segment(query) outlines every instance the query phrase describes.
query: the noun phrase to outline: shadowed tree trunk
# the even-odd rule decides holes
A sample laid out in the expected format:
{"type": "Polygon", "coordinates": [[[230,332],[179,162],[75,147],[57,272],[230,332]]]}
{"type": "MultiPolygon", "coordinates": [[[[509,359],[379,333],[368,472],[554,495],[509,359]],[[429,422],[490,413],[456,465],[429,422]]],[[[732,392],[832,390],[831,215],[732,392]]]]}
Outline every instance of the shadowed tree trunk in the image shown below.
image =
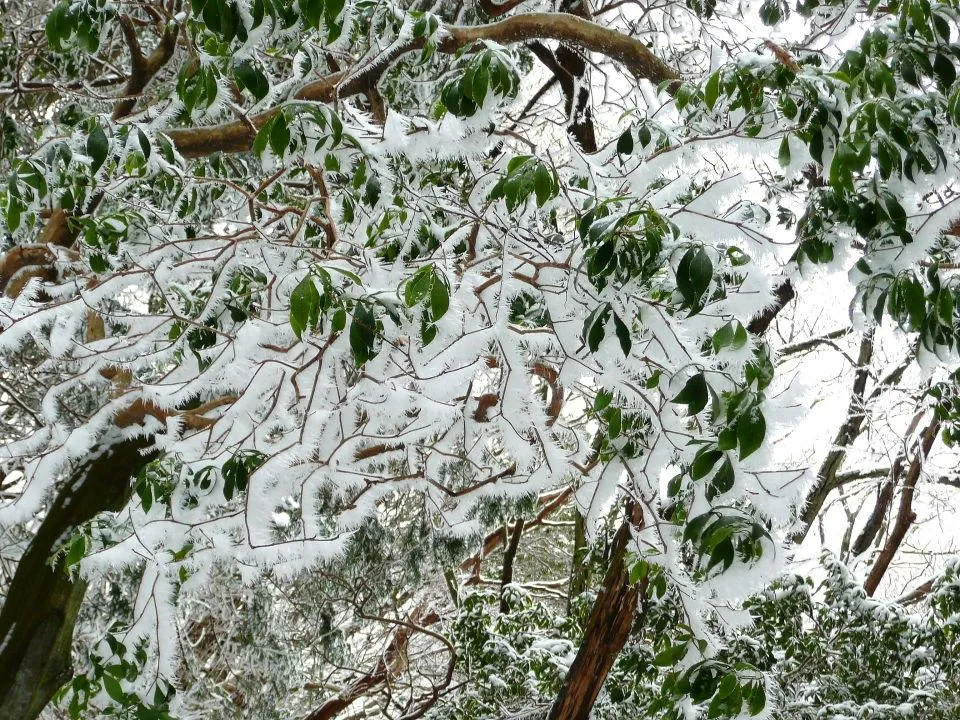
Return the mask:
{"type": "Polygon", "coordinates": [[[74,531],[103,511],[120,510],[131,496],[131,478],[156,457],[156,453],[141,454],[151,441],[146,439],[125,440],[103,448],[99,454],[77,469],[53,501],[39,529],[18,564],[0,613],[0,720],[34,720],[72,673],[71,647],[74,625],[86,588],[85,581],[69,577],[62,557],[54,564],[50,559],[74,531]]]}

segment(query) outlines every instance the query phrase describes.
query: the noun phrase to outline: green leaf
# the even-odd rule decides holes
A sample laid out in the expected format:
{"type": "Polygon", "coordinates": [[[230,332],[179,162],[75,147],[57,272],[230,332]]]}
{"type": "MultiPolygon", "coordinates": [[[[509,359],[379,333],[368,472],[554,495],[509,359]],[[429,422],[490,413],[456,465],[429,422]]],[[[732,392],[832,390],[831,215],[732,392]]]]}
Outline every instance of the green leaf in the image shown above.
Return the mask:
{"type": "Polygon", "coordinates": [[[404,287],[404,300],[407,307],[413,307],[421,303],[430,294],[434,278],[433,274],[434,270],[432,265],[426,265],[418,270],[407,282],[404,287]]]}
{"type": "Polygon", "coordinates": [[[439,278],[435,278],[432,284],[431,293],[431,318],[436,321],[443,317],[447,311],[449,306],[449,290],[446,283],[439,278]]]}
{"type": "Polygon", "coordinates": [[[111,699],[118,703],[124,703],[126,699],[125,694],[122,689],[120,683],[112,676],[104,674],[102,678],[104,688],[111,699]]]}
{"type": "Polygon", "coordinates": [[[748,413],[740,417],[736,424],[740,459],[743,460],[755,452],[762,445],[766,431],[765,418],[758,408],[754,408],[748,413]]]}
{"type": "Polygon", "coordinates": [[[706,476],[723,456],[721,450],[708,446],[703,448],[698,452],[693,461],[690,468],[690,476],[692,480],[699,480],[706,476]]]}
{"type": "Polygon", "coordinates": [[[68,40],[73,31],[71,21],[70,2],[61,2],[53,8],[47,18],[45,25],[45,33],[52,49],[56,52],[63,52],[63,43],[68,40]]]}
{"type": "Polygon", "coordinates": [[[324,14],[324,0],[297,0],[306,26],[310,28],[318,28],[324,14]]]}
{"type": "Polygon", "coordinates": [[[93,159],[92,168],[92,172],[96,173],[104,163],[107,157],[109,150],[109,142],[106,135],[101,127],[96,126],[87,138],[86,147],[86,152],[93,159]]]}
{"type": "Polygon", "coordinates": [[[923,287],[918,280],[911,276],[902,280],[900,284],[903,301],[905,307],[909,318],[909,324],[912,329],[919,330],[923,324],[924,319],[926,315],[926,299],[923,287]]]}
{"type": "Polygon", "coordinates": [[[789,166],[791,159],[791,154],[789,140],[789,138],[785,135],[781,142],[778,155],[779,163],[784,167],[789,166]]]}
{"type": "Polygon", "coordinates": [[[632,129],[629,128],[622,133],[618,140],[616,148],[618,154],[630,156],[634,149],[634,141],[632,133],[632,129]]]}
{"type": "Polygon", "coordinates": [[[938,53],[934,58],[933,69],[939,88],[944,92],[951,88],[957,77],[957,72],[953,63],[947,55],[938,53]]]}
{"type": "Polygon", "coordinates": [[[690,315],[696,314],[703,307],[702,300],[708,288],[713,276],[713,264],[707,252],[701,247],[691,248],[683,255],[677,268],[676,275],[677,287],[686,304],[690,309],[690,315]]]}
{"type": "Polygon", "coordinates": [[[613,398],[613,394],[605,390],[601,390],[598,391],[593,404],[593,411],[597,414],[609,406],[613,398]]]}
{"type": "Polygon", "coordinates": [[[671,402],[679,404],[684,404],[688,406],[687,409],[688,415],[695,415],[702,411],[706,406],[709,398],[708,387],[704,374],[701,372],[690,377],[680,392],[673,398],[671,402]]]}
{"type": "Polygon", "coordinates": [[[588,317],[584,323],[583,334],[584,338],[591,353],[595,353],[598,349],[605,335],[605,324],[610,314],[611,310],[609,303],[605,303],[593,311],[588,317]]]}
{"type": "Polygon", "coordinates": [[[761,713],[766,706],[766,698],[765,685],[761,682],[753,684],[752,691],[748,704],[748,710],[751,715],[757,715],[761,713]]]}
{"type": "Polygon", "coordinates": [[[711,75],[706,84],[704,91],[704,99],[708,108],[712,111],[719,97],[720,91],[720,80],[721,70],[718,70],[711,75]]]}
{"type": "Polygon", "coordinates": [[[538,163],[537,168],[534,174],[534,188],[538,207],[542,207],[546,202],[556,194],[554,180],[551,172],[542,163],[538,163]]]}
{"type": "Polygon", "coordinates": [[[306,329],[315,325],[318,321],[321,301],[321,296],[311,276],[307,275],[296,287],[290,295],[290,324],[296,336],[300,338],[306,329]]]}
{"type": "Polygon", "coordinates": [[[670,646],[653,657],[653,664],[662,667],[671,667],[675,665],[686,655],[687,651],[686,643],[678,643],[680,644],[670,646]]]}
{"type": "Polygon", "coordinates": [[[711,343],[715,354],[725,348],[733,344],[734,336],[734,330],[731,322],[727,322],[714,333],[711,343]]]}
{"type": "Polygon", "coordinates": [[[610,438],[614,439],[620,436],[622,429],[622,411],[617,407],[611,407],[606,410],[605,416],[607,423],[607,433],[610,438]]]}
{"type": "Polygon", "coordinates": [[[269,81],[264,73],[247,58],[236,63],[234,70],[238,85],[243,89],[247,90],[258,100],[263,99],[269,91],[269,81]]]}
{"type": "Polygon", "coordinates": [[[375,344],[377,339],[377,324],[374,310],[369,303],[358,302],[352,319],[349,334],[349,340],[355,363],[360,368],[368,361],[376,356],[375,344]]]}
{"type": "Polygon", "coordinates": [[[67,551],[64,561],[64,567],[69,568],[79,563],[85,555],[87,546],[86,536],[79,532],[72,540],[67,551]]]}
{"type": "Polygon", "coordinates": [[[282,158],[288,148],[291,139],[291,135],[286,120],[282,114],[276,116],[272,124],[269,137],[269,143],[272,151],[278,158],[282,158]]]}
{"type": "Polygon", "coordinates": [[[619,341],[622,351],[625,357],[629,356],[632,346],[632,341],[629,328],[618,315],[614,311],[613,318],[615,332],[619,341]]]}
{"type": "Polygon", "coordinates": [[[725,457],[724,461],[711,480],[711,487],[715,494],[722,494],[727,492],[732,489],[735,479],[734,469],[729,457],[725,457]]]}
{"type": "Polygon", "coordinates": [[[251,149],[258,155],[262,155],[268,144],[271,136],[273,125],[278,118],[275,116],[264,123],[256,135],[251,149]]]}

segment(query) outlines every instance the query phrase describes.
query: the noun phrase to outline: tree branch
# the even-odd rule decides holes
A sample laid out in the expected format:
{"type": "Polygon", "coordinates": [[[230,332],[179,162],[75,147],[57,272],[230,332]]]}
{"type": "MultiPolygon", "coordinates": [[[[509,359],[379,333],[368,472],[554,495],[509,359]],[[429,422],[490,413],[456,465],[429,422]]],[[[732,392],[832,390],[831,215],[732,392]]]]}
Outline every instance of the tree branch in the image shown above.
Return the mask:
{"type": "Polygon", "coordinates": [[[904,481],[896,519],[885,544],[878,556],[864,584],[867,594],[872,597],[898,550],[910,527],[916,519],[916,515],[912,508],[916,485],[920,476],[923,463],[938,435],[941,422],[934,417],[923,431],[911,464],[904,481]]]}
{"type": "Polygon", "coordinates": [[[846,419],[837,432],[830,450],[821,464],[813,487],[808,491],[798,521],[800,525],[789,538],[795,543],[802,543],[830,493],[838,487],[837,476],[849,447],[860,434],[865,419],[864,402],[864,395],[869,374],[869,365],[873,355],[873,329],[866,332],[862,338],[858,354],[856,370],[846,419]]]}
{"type": "MultiPolygon", "coordinates": [[[[672,80],[671,88],[676,88],[680,78],[673,69],[654,55],[642,41],[568,13],[525,13],[509,17],[495,23],[473,26],[447,26],[440,29],[437,50],[450,55],[478,41],[492,41],[504,44],[525,42],[537,39],[552,39],[605,55],[623,66],[637,78],[644,78],[655,84],[672,80]]],[[[228,153],[249,151],[256,132],[279,112],[279,107],[249,117],[249,122],[240,120],[213,126],[169,130],[166,134],[183,157],[202,157],[218,151],[228,153]]],[[[424,39],[417,38],[399,46],[359,70],[336,72],[304,86],[294,94],[295,99],[319,102],[329,102],[363,93],[399,58],[424,46],[424,39]]]]}
{"type": "MultiPolygon", "coordinates": [[[[851,549],[854,556],[860,555],[867,551],[876,538],[882,526],[893,497],[894,491],[901,477],[906,456],[906,447],[903,452],[899,453],[894,462],[887,480],[879,490],[877,500],[869,518],[854,542],[851,549]]],[[[914,415],[904,437],[908,438],[913,435],[923,415],[922,409],[914,415]]]]}
{"type": "Polygon", "coordinates": [[[501,585],[499,611],[502,614],[508,613],[509,609],[505,591],[507,586],[513,582],[513,577],[514,563],[524,525],[523,518],[518,518],[514,526],[509,543],[505,551],[501,576],[501,585]]]}
{"type": "Polygon", "coordinates": [[[629,636],[641,595],[645,591],[644,584],[636,585],[629,584],[629,570],[626,565],[627,547],[632,535],[632,528],[642,526],[642,512],[631,501],[627,507],[627,516],[618,529],[611,548],[610,564],[601,589],[592,609],[584,631],[583,641],[565,678],[559,694],[548,716],[548,720],[587,720],[600,691],[629,636]]]}
{"type": "Polygon", "coordinates": [[[177,26],[171,26],[164,29],[157,47],[147,57],[142,51],[133,21],[127,14],[121,14],[118,19],[131,56],[131,73],[123,90],[123,98],[117,101],[111,118],[115,121],[128,115],[132,112],[141,93],[160,69],[167,63],[172,56],[176,46],[177,26]]]}
{"type": "Polygon", "coordinates": [[[159,450],[144,452],[153,440],[138,438],[103,446],[85,463],[78,467],[54,499],[41,525],[18,564],[0,613],[0,714],[0,718],[27,720],[35,718],[72,673],[71,649],[74,625],[86,588],[86,581],[69,576],[62,557],[51,565],[50,559],[72,532],[104,511],[119,511],[128,500],[132,489],[131,479],[144,467],[159,456],[159,450]]]}

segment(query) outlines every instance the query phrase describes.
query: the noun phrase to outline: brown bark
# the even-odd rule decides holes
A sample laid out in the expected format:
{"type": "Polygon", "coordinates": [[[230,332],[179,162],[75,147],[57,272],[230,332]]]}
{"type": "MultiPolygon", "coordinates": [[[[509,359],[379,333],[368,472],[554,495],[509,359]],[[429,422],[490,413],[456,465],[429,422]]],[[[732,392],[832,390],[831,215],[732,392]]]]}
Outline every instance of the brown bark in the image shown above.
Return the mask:
{"type": "Polygon", "coordinates": [[[813,487],[808,491],[799,519],[800,526],[791,536],[792,541],[799,544],[803,541],[814,521],[823,507],[830,493],[838,487],[838,474],[849,447],[860,434],[865,418],[864,402],[866,385],[869,374],[869,365],[873,355],[873,331],[869,330],[863,337],[858,353],[856,370],[846,419],[836,434],[830,450],[821,464],[813,487]]]}
{"type": "Polygon", "coordinates": [[[775,298],[775,302],[761,314],[752,319],[748,325],[748,330],[755,335],[762,335],[772,323],[780,312],[795,298],[795,291],[790,281],[786,280],[778,286],[774,292],[775,298]]]}
{"type": "Polygon", "coordinates": [[[502,614],[509,612],[509,606],[505,594],[506,586],[513,582],[513,575],[515,559],[519,546],[520,539],[524,528],[524,522],[522,518],[518,518],[515,524],[508,544],[504,554],[504,558],[501,576],[501,585],[499,611],[502,614]]]}
{"type": "Polygon", "coordinates": [[[641,510],[631,504],[627,511],[627,516],[618,529],[611,548],[610,565],[605,576],[602,588],[594,604],[585,629],[583,641],[569,670],[559,694],[548,716],[548,720],[587,720],[600,691],[629,636],[639,604],[641,587],[629,583],[629,570],[626,564],[627,549],[631,536],[632,527],[642,522],[641,510]]]}
{"type": "Polygon", "coordinates": [[[915,490],[922,468],[923,463],[940,431],[940,420],[933,418],[922,433],[919,443],[904,481],[896,519],[887,539],[863,585],[868,595],[872,597],[888,568],[916,517],[912,507],[915,490]]]}
{"type": "Polygon", "coordinates": [[[176,46],[177,27],[172,26],[165,29],[156,48],[147,56],[142,51],[134,24],[129,16],[121,14],[119,18],[121,29],[131,55],[131,72],[123,91],[123,98],[117,101],[111,118],[116,121],[130,114],[134,109],[139,96],[159,70],[167,63],[172,56],[176,46]]]}
{"type": "MultiPolygon", "coordinates": [[[[895,489],[901,478],[906,457],[905,452],[898,455],[894,461],[888,478],[879,490],[876,503],[871,514],[852,546],[851,551],[854,556],[864,554],[874,541],[882,526],[892,501],[895,489]]],[[[906,433],[907,437],[911,437],[923,414],[922,410],[914,416],[906,433]]]]}
{"type": "Polygon", "coordinates": [[[373,671],[351,685],[310,713],[305,720],[331,720],[357,700],[372,690],[388,682],[402,667],[410,640],[419,626],[429,626],[439,621],[439,615],[433,610],[425,612],[421,606],[410,616],[410,622],[402,625],[396,630],[373,671]]]}

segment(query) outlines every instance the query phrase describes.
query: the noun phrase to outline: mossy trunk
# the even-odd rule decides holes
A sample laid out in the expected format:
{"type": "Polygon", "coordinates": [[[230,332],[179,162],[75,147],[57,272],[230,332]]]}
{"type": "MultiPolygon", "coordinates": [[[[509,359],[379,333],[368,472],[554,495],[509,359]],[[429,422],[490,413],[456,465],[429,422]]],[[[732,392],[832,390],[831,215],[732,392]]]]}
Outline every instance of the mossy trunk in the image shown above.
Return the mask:
{"type": "Polygon", "coordinates": [[[71,578],[60,559],[54,564],[50,560],[72,533],[101,512],[121,509],[130,498],[133,477],[156,457],[155,453],[145,455],[141,452],[149,443],[145,439],[121,441],[106,448],[76,469],[49,507],[46,516],[19,562],[0,612],[0,720],[34,720],[72,673],[71,649],[74,626],[86,589],[85,581],[71,578]]]}

